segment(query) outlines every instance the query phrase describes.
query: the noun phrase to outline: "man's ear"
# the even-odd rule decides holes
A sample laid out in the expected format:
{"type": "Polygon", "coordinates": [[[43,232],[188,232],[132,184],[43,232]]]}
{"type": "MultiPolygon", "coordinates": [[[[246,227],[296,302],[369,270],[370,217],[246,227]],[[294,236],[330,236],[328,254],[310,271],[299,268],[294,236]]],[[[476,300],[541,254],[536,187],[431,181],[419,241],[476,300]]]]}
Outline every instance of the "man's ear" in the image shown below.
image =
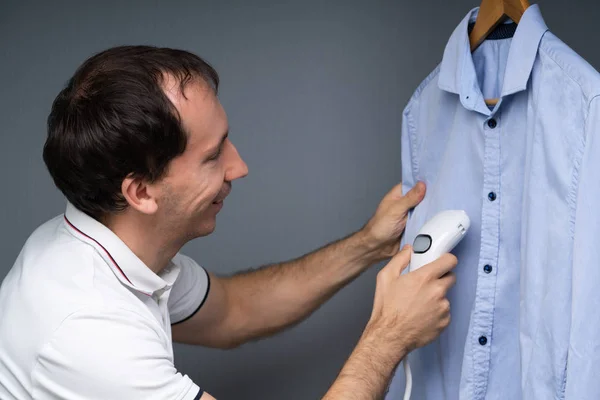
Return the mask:
{"type": "Polygon", "coordinates": [[[158,208],[158,204],[156,196],[156,189],[146,180],[131,174],[123,180],[121,188],[122,193],[129,205],[131,207],[144,214],[154,214],[158,208]]]}

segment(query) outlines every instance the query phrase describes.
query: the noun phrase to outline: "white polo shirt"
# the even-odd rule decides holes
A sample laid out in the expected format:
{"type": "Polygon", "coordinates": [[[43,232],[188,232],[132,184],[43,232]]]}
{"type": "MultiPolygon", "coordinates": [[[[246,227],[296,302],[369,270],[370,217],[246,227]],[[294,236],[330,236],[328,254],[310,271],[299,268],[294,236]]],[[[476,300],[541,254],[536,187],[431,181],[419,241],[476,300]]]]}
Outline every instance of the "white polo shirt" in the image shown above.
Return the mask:
{"type": "Polygon", "coordinates": [[[187,256],[178,253],[167,268],[157,276],[107,227],[68,204],[65,213],[38,227],[27,240],[14,265],[0,286],[0,399],[132,400],[136,399],[185,400],[199,399],[204,392],[189,377],[178,372],[174,366],[171,325],[190,317],[202,306],[208,294],[210,282],[207,272],[187,256]]]}

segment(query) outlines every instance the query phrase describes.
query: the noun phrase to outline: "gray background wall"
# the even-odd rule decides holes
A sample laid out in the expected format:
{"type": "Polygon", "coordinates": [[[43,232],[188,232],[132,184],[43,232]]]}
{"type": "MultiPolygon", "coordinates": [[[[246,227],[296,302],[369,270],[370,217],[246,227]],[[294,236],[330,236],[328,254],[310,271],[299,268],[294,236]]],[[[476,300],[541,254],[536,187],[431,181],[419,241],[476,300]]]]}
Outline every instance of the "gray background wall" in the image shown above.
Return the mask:
{"type": "MultiPolygon", "coordinates": [[[[64,211],[65,201],[53,185],[41,159],[46,119],[52,100],[75,69],[90,54],[118,44],[148,44],[184,48],[207,58],[222,76],[221,99],[229,115],[233,141],[251,169],[248,177],[236,184],[219,219],[214,235],[189,243],[184,250],[209,269],[224,273],[295,257],[359,228],[374,210],[380,199],[401,178],[399,138],[402,108],[416,86],[440,60],[449,35],[468,10],[480,3],[476,0],[386,1],[335,0],[169,1],[36,2],[0,0],[0,280],[5,276],[30,232],[42,222],[64,211]]],[[[176,365],[218,398],[317,399],[325,393],[354,346],[369,316],[378,265],[355,281],[302,324],[278,336],[228,352],[176,345],[176,365]]],[[[540,5],[549,28],[596,67],[600,69],[600,54],[597,43],[600,8],[594,1],[543,0],[540,5]]]]}

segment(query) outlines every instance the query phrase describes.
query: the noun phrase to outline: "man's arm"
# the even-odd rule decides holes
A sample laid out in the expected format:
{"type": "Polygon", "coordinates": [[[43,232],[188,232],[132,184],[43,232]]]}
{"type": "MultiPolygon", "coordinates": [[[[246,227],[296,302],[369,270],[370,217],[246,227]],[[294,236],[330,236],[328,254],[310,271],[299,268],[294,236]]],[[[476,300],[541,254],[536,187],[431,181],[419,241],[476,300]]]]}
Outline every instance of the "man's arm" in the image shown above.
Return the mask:
{"type": "Polygon", "coordinates": [[[205,304],[193,317],[182,323],[173,326],[173,339],[180,342],[226,348],[234,347],[245,342],[270,335],[299,322],[309,315],[340,289],[357,277],[371,265],[395,254],[398,250],[400,237],[405,225],[408,211],[422,200],[425,191],[424,184],[419,184],[403,197],[399,184],[384,197],[372,218],[360,231],[294,260],[264,267],[251,271],[237,274],[231,277],[217,277],[211,273],[211,289],[205,304]]]}
{"type": "Polygon", "coordinates": [[[382,332],[374,332],[374,328],[367,327],[337,378],[322,400],[347,400],[378,399],[382,398],[392,376],[394,370],[398,364],[407,355],[407,349],[401,345],[392,344],[381,340],[378,336],[382,336],[382,332]]]}
{"type": "Polygon", "coordinates": [[[413,349],[427,344],[437,337],[450,323],[450,304],[446,297],[447,290],[455,284],[455,276],[451,271],[457,264],[456,258],[448,254],[414,272],[402,275],[402,271],[408,266],[412,249],[406,245],[378,274],[372,315],[357,345],[323,400],[357,400],[382,398],[396,366],[413,349]]]}

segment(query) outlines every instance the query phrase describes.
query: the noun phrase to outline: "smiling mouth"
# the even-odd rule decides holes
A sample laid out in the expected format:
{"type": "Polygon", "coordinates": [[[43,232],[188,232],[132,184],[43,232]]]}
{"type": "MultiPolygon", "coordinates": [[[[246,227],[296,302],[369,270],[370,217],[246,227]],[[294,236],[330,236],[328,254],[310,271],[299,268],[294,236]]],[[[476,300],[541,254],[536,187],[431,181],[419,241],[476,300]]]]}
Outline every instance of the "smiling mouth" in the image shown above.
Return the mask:
{"type": "Polygon", "coordinates": [[[219,193],[221,194],[221,198],[214,201],[213,200],[213,204],[218,205],[222,204],[225,199],[229,194],[231,190],[231,189],[230,185],[225,192],[219,193]]]}

